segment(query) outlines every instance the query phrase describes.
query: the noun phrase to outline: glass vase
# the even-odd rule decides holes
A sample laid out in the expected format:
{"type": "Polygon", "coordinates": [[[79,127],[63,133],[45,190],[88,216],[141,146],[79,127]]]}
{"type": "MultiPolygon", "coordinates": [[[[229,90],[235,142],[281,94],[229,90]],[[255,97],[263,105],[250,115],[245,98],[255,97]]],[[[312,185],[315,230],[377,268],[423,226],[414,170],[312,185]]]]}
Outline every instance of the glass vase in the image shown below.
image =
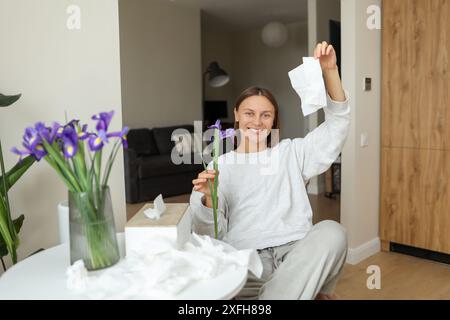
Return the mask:
{"type": "Polygon", "coordinates": [[[111,199],[109,187],[105,186],[99,191],[73,193],[69,191],[69,218],[70,240],[70,256],[71,264],[82,259],[87,270],[96,270],[105,268],[113,265],[120,260],[120,256],[117,239],[111,199]]]}

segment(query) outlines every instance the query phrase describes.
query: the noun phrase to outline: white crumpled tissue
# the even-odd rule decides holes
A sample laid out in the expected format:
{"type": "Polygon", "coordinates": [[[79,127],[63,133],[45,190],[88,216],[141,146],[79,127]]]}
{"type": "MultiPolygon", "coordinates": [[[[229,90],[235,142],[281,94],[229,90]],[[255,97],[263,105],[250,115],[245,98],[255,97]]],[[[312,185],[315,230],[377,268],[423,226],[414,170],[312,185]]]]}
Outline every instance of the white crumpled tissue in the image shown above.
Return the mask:
{"type": "Polygon", "coordinates": [[[311,114],[326,106],[327,104],[327,96],[321,68],[319,60],[312,57],[303,57],[303,64],[292,70],[288,73],[292,86],[299,96],[300,96],[302,104],[301,105],[304,116],[311,114]]]}
{"type": "Polygon", "coordinates": [[[106,269],[91,273],[87,273],[82,260],[76,262],[66,270],[67,277],[66,282],[68,289],[83,298],[94,299],[178,299],[180,292],[199,281],[216,278],[225,273],[242,268],[249,270],[257,277],[261,277],[263,269],[262,263],[256,250],[238,250],[226,243],[207,236],[200,236],[193,233],[189,242],[186,243],[183,250],[178,250],[174,248],[169,248],[161,252],[148,251],[134,252],[122,259],[115,265],[106,269]]]}
{"type": "Polygon", "coordinates": [[[159,219],[166,209],[162,196],[162,194],[160,194],[154,199],[153,204],[153,208],[149,208],[144,211],[145,216],[151,219],[155,220],[159,219]]]}

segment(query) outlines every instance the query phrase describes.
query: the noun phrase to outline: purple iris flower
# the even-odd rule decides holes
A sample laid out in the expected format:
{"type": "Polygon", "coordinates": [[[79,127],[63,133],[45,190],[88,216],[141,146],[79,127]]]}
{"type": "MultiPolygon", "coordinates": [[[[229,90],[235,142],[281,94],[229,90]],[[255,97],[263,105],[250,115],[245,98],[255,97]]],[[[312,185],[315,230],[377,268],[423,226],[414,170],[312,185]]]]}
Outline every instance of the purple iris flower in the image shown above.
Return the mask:
{"type": "Polygon", "coordinates": [[[26,147],[32,151],[40,142],[41,144],[41,139],[38,132],[35,128],[31,127],[27,127],[25,131],[25,133],[23,137],[24,144],[26,144],[26,147]]]}
{"type": "MultiPolygon", "coordinates": [[[[15,147],[10,150],[19,156],[19,160],[20,162],[24,156],[32,155],[39,161],[46,154],[41,145],[42,141],[37,129],[32,127],[27,127],[23,136],[22,146],[26,149],[22,151],[15,147]]],[[[40,123],[35,126],[39,128],[44,124],[40,123]]]]}
{"type": "Polygon", "coordinates": [[[122,144],[124,148],[128,148],[127,135],[129,128],[128,127],[124,127],[120,132],[116,132],[110,133],[107,134],[107,137],[119,137],[121,138],[122,144]]]}
{"type": "Polygon", "coordinates": [[[53,122],[53,124],[51,128],[51,132],[50,135],[53,139],[54,140],[62,137],[64,129],[64,126],[61,125],[57,122],[53,122]]]}
{"type": "Polygon", "coordinates": [[[97,131],[103,131],[107,132],[108,128],[114,114],[114,111],[110,111],[112,112],[102,112],[98,115],[96,115],[92,116],[92,119],[98,121],[96,127],[97,131]]]}
{"type": "Polygon", "coordinates": [[[80,129],[82,130],[78,132],[78,138],[83,141],[87,139],[89,137],[89,133],[87,131],[87,126],[86,124],[80,129]]]}
{"type": "Polygon", "coordinates": [[[109,142],[108,137],[105,131],[104,130],[100,130],[97,134],[92,134],[89,139],[88,143],[91,151],[97,151],[103,148],[104,144],[109,142]]]}
{"type": "Polygon", "coordinates": [[[10,150],[17,155],[18,155],[20,163],[22,161],[23,157],[25,157],[32,154],[30,151],[26,150],[27,151],[22,151],[18,149],[15,147],[14,147],[10,150]]]}
{"type": "MultiPolygon", "coordinates": [[[[219,136],[221,140],[226,138],[231,137],[235,135],[235,130],[231,128],[225,130],[221,130],[221,125],[220,120],[217,120],[214,125],[207,127],[210,129],[215,129],[219,130],[219,136]]],[[[214,137],[212,135],[211,139],[212,141],[214,137]]]]}
{"type": "Polygon", "coordinates": [[[36,146],[34,150],[33,155],[37,161],[39,161],[48,154],[46,150],[44,148],[42,144],[40,144],[36,146]]]}
{"type": "Polygon", "coordinates": [[[220,131],[220,139],[223,139],[234,136],[235,134],[235,130],[232,128],[230,128],[223,131],[220,131]]]}
{"type": "Polygon", "coordinates": [[[35,129],[38,133],[38,134],[41,139],[45,139],[49,144],[52,144],[56,137],[55,132],[54,134],[53,128],[47,127],[46,127],[44,123],[40,122],[39,122],[35,124],[35,129]]]}
{"type": "Polygon", "coordinates": [[[31,155],[38,161],[48,154],[43,145],[44,141],[52,145],[56,142],[66,158],[71,158],[75,156],[80,142],[87,140],[90,150],[95,152],[101,150],[106,143],[109,143],[109,137],[115,137],[120,138],[123,145],[126,149],[128,146],[127,139],[128,127],[124,127],[120,132],[116,132],[108,133],[107,131],[115,111],[103,112],[97,115],[93,115],[92,119],[97,121],[96,127],[97,133],[88,132],[88,125],[79,125],[79,120],[73,120],[65,125],[61,125],[57,122],[53,122],[52,127],[46,127],[43,122],[36,123],[34,127],[30,127],[26,128],[22,144],[24,151],[14,147],[10,150],[19,156],[20,162],[23,157],[31,155]]]}
{"type": "Polygon", "coordinates": [[[221,130],[221,124],[220,120],[216,120],[215,124],[211,126],[207,127],[210,129],[216,129],[221,130]]]}
{"type": "MultiPolygon", "coordinates": [[[[23,141],[22,145],[25,149],[25,151],[20,151],[16,148],[12,148],[12,152],[16,153],[20,158],[19,159],[21,160],[23,156],[32,155],[36,158],[37,162],[48,153],[45,150],[42,145],[42,139],[37,129],[32,127],[27,127],[25,133],[23,137],[23,141]]],[[[34,126],[41,130],[43,123],[39,123],[34,126]]]]}
{"type": "Polygon", "coordinates": [[[73,127],[69,125],[70,126],[65,126],[61,137],[62,143],[63,152],[66,158],[71,158],[76,154],[78,145],[78,136],[76,131],[73,127]]]}
{"type": "Polygon", "coordinates": [[[75,129],[77,127],[80,120],[76,119],[71,120],[68,124],[67,122],[66,126],[70,126],[74,128],[75,129]]]}

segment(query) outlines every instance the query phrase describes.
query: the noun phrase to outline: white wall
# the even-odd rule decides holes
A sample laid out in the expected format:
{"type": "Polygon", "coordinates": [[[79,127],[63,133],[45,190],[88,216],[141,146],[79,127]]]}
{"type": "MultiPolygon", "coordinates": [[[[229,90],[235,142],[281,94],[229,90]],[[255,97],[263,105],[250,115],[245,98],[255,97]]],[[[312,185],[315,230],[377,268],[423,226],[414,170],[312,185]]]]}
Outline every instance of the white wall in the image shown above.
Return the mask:
{"type": "MultiPolygon", "coordinates": [[[[67,111],[69,118],[75,118],[90,123],[90,116],[101,111],[115,111],[112,129],[119,130],[122,126],[119,48],[118,7],[117,0],[39,0],[1,0],[0,5],[0,38],[2,42],[0,53],[0,92],[6,94],[23,93],[22,97],[14,106],[0,109],[0,134],[3,144],[6,167],[11,168],[18,158],[9,151],[13,146],[20,146],[24,128],[38,121],[45,121],[48,125],[53,121],[64,121],[64,111],[67,111]],[[81,30],[69,31],[66,25],[67,15],[66,10],[71,3],[81,7],[81,30]]],[[[67,198],[67,190],[56,174],[44,160],[32,167],[10,192],[10,200],[14,218],[21,214],[25,215],[24,225],[20,233],[21,243],[19,250],[20,260],[40,248],[47,248],[58,243],[57,204],[67,198]]],[[[118,230],[122,230],[126,219],[122,152],[117,157],[110,179],[115,219],[118,230]]]]}
{"type": "Polygon", "coordinates": [[[279,48],[270,48],[263,44],[261,38],[261,28],[246,30],[242,30],[238,32],[227,32],[216,28],[211,23],[204,26],[203,61],[204,65],[214,58],[220,59],[219,64],[230,73],[231,81],[227,86],[219,89],[207,88],[207,97],[213,97],[217,99],[229,99],[229,122],[234,120],[233,110],[235,101],[241,92],[251,86],[260,86],[268,88],[274,95],[280,107],[281,138],[304,137],[304,120],[301,110],[301,102],[298,96],[292,88],[287,73],[302,63],[302,57],[308,53],[307,34],[307,24],[303,22],[286,24],[289,34],[287,43],[279,48]]]}
{"type": "Polygon", "coordinates": [[[379,190],[380,168],[380,145],[381,73],[381,30],[369,30],[366,25],[367,15],[366,10],[369,5],[376,5],[381,6],[381,0],[342,0],[341,4],[342,52],[342,73],[344,87],[349,90],[352,115],[351,130],[342,154],[341,223],[348,229],[349,251],[348,262],[355,263],[379,251],[379,190]],[[372,77],[372,92],[363,92],[363,77],[372,77]],[[369,138],[369,146],[365,148],[360,147],[360,134],[367,131],[369,138]]]}
{"type": "Polygon", "coordinates": [[[124,124],[133,128],[188,124],[202,119],[201,98],[201,51],[200,10],[179,5],[175,2],[160,1],[120,0],[119,4],[120,20],[122,91],[123,117],[124,124]]]}

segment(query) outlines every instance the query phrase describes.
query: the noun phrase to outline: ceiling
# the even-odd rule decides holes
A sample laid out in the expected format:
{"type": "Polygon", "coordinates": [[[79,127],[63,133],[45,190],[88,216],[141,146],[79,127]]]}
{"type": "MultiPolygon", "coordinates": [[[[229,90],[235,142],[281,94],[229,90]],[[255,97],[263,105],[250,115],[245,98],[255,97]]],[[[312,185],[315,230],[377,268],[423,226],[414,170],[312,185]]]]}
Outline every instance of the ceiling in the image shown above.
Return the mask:
{"type": "Polygon", "coordinates": [[[208,21],[213,21],[231,29],[243,29],[261,27],[271,21],[277,21],[285,23],[298,22],[307,20],[307,0],[165,0],[171,3],[200,8],[208,21]]]}

